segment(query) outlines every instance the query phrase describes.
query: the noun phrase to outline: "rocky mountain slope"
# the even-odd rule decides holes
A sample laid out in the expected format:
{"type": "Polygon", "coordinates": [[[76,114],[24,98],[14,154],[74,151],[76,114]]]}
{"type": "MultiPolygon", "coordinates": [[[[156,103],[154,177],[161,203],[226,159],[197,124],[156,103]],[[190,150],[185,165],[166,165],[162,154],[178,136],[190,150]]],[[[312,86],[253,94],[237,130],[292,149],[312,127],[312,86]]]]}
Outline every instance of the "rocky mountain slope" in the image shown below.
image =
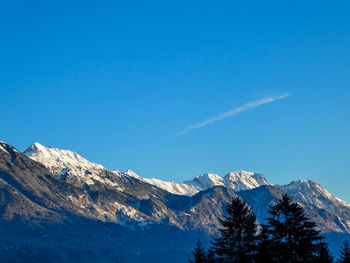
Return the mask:
{"type": "MultiPolygon", "coordinates": [[[[32,159],[42,164],[50,170],[55,175],[59,178],[74,184],[83,184],[81,183],[92,184],[95,180],[118,187],[116,184],[105,178],[101,178],[98,174],[108,170],[99,164],[90,162],[78,154],[69,150],[64,150],[52,147],[46,147],[38,143],[34,143],[23,153],[32,159]]],[[[235,191],[252,189],[264,185],[271,185],[263,175],[245,171],[231,172],[224,176],[223,178],[215,174],[204,174],[197,176],[192,180],[179,183],[163,181],[159,179],[151,178],[142,178],[130,169],[124,173],[117,171],[111,172],[118,176],[125,174],[148,183],[156,186],[174,194],[185,195],[191,196],[199,192],[215,186],[224,186],[235,191]]]]}
{"type": "MultiPolygon", "coordinates": [[[[78,154],[71,151],[48,147],[36,143],[30,146],[23,154],[8,144],[0,142],[0,215],[1,221],[0,245],[5,244],[14,254],[45,250],[55,254],[55,247],[64,245],[61,240],[68,237],[71,241],[70,246],[66,247],[67,243],[62,248],[67,254],[71,253],[78,256],[81,248],[92,253],[88,260],[92,261],[113,262],[116,255],[123,255],[123,262],[157,262],[157,260],[149,261],[148,254],[162,262],[166,253],[168,262],[182,262],[187,260],[191,252],[191,245],[195,244],[195,239],[199,237],[205,242],[218,232],[219,222],[226,205],[232,197],[241,196],[254,210],[260,223],[264,222],[264,218],[268,215],[268,207],[285,193],[289,194],[304,207],[307,214],[316,222],[323,233],[333,235],[348,235],[350,231],[350,205],[333,196],[318,184],[310,181],[299,181],[283,186],[275,186],[270,184],[263,175],[241,171],[228,174],[223,178],[215,174],[204,174],[182,183],[166,182],[156,179],[144,179],[130,170],[125,172],[111,171],[98,164],[90,162],[78,154]],[[99,249],[76,247],[80,242],[85,242],[99,249]],[[22,236],[21,244],[12,244],[14,236],[22,236]],[[25,246],[19,251],[11,250],[11,246],[25,246]],[[158,249],[153,251],[149,244],[156,245],[158,249]],[[110,251],[101,254],[101,247],[110,251]],[[23,230],[18,233],[18,226],[23,230]],[[109,244],[104,244],[107,239],[109,244]]],[[[57,257],[57,262],[66,261],[65,255],[57,257]]],[[[9,253],[2,253],[0,248],[0,257],[9,253]]]]}
{"type": "MultiPolygon", "coordinates": [[[[235,193],[227,188],[212,188],[193,196],[187,196],[175,195],[125,173],[109,171],[101,166],[90,163],[84,159],[82,167],[74,160],[83,158],[76,154],[72,154],[68,151],[52,149],[44,152],[64,153],[63,156],[74,156],[72,162],[58,160],[52,156],[46,158],[45,154],[40,153],[34,156],[39,156],[44,160],[50,160],[49,165],[45,166],[29,158],[7,144],[0,143],[0,174],[1,190],[5,192],[2,196],[8,197],[10,192],[15,191],[29,202],[56,215],[62,220],[70,216],[77,215],[91,219],[122,224],[132,224],[136,223],[141,226],[153,224],[165,224],[185,230],[198,230],[212,232],[211,228],[217,227],[217,224],[212,223],[208,225],[207,215],[210,214],[214,218],[220,217],[223,207],[235,193]],[[62,176],[63,171],[67,172],[69,176],[62,176]]],[[[13,201],[9,199],[3,199],[2,204],[6,211],[13,201]]],[[[27,153],[33,153],[33,148],[39,149],[38,145],[33,145],[27,153]]],[[[21,205],[17,210],[20,214],[21,205]]]]}
{"type": "MultiPolygon", "coordinates": [[[[117,171],[110,171],[98,164],[90,162],[85,159],[76,153],[51,147],[46,147],[37,143],[35,143],[27,149],[24,154],[48,168],[58,178],[71,184],[76,186],[89,185],[93,185],[95,181],[105,185],[108,185],[122,192],[123,187],[120,181],[123,177],[128,176],[138,181],[153,185],[170,193],[186,196],[193,196],[204,190],[210,189],[216,186],[221,186],[236,192],[251,190],[264,186],[271,186],[271,187],[261,187],[265,192],[270,192],[273,187],[262,174],[243,171],[231,172],[224,176],[223,178],[215,174],[204,174],[197,176],[192,180],[181,183],[169,182],[151,178],[143,178],[130,170],[124,173],[117,171]],[[110,177],[105,175],[110,173],[110,177]]],[[[328,192],[320,185],[311,181],[300,180],[284,186],[276,186],[274,199],[279,198],[278,189],[283,193],[288,193],[294,199],[304,206],[310,215],[314,217],[321,229],[325,232],[333,232],[331,231],[350,233],[350,205],[334,196],[328,192]]],[[[256,193],[252,196],[261,196],[256,191],[248,192],[249,194],[256,193]]],[[[259,201],[261,208],[261,203],[263,202],[259,201]]]]}
{"type": "Polygon", "coordinates": [[[272,186],[263,175],[251,172],[241,171],[228,173],[223,178],[215,174],[204,174],[197,176],[192,180],[181,183],[168,182],[157,179],[143,178],[130,170],[123,173],[119,171],[111,171],[98,164],[90,162],[78,154],[68,150],[63,150],[51,147],[46,147],[38,143],[34,143],[23,153],[30,158],[44,165],[58,179],[82,189],[96,188],[96,184],[111,188],[119,194],[128,189],[131,196],[137,194],[136,187],[124,182],[131,180],[138,183],[140,188],[144,188],[145,192],[149,192],[150,184],[157,188],[150,189],[157,189],[153,194],[153,198],[148,201],[155,210],[147,214],[138,206],[145,203],[145,196],[136,196],[143,201],[129,202],[124,202],[120,204],[109,205],[107,210],[101,207],[95,208],[102,213],[99,218],[104,217],[112,221],[118,221],[110,210],[120,211],[134,220],[150,220],[154,223],[169,217],[169,221],[181,229],[193,229],[193,227],[213,233],[218,225],[217,221],[211,229],[203,214],[212,213],[216,216],[221,213],[217,210],[211,208],[201,214],[202,218],[199,224],[197,217],[193,214],[194,208],[189,208],[185,211],[172,211],[167,202],[159,203],[159,197],[164,196],[162,189],[171,197],[170,193],[176,194],[177,202],[190,202],[191,198],[205,190],[215,187],[222,187],[232,190],[231,196],[235,194],[244,195],[244,199],[258,210],[263,210],[262,213],[257,213],[260,221],[267,216],[268,205],[285,193],[289,194],[304,207],[309,215],[316,221],[323,232],[331,232],[350,233],[350,205],[329,193],[320,185],[311,181],[300,180],[284,186],[272,186]],[[264,195],[269,196],[268,200],[261,201],[264,195]]]}
{"type": "Polygon", "coordinates": [[[330,232],[334,231],[339,232],[350,233],[350,205],[344,201],[331,194],[319,184],[308,180],[298,180],[284,186],[278,186],[279,189],[284,192],[289,194],[292,198],[300,203],[306,211],[315,211],[314,213],[310,213],[310,215],[318,224],[322,228],[330,232]]]}

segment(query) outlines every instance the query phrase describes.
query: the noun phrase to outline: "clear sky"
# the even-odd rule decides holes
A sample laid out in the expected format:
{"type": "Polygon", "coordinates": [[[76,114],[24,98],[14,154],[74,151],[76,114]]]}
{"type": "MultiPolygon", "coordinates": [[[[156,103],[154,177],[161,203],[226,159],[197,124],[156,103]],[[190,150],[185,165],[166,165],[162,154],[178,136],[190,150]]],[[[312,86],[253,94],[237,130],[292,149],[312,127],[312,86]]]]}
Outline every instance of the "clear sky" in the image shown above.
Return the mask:
{"type": "Polygon", "coordinates": [[[24,151],[35,140],[45,145],[74,150],[90,160],[114,170],[132,169],[142,176],[178,181],[187,180],[202,173],[212,172],[224,176],[228,171],[245,170],[264,173],[271,183],[284,184],[297,179],[310,179],[320,183],[337,196],[350,202],[350,1],[119,1],[4,1],[0,2],[0,139],[24,151]],[[269,98],[274,101],[258,104],[269,98]]]}

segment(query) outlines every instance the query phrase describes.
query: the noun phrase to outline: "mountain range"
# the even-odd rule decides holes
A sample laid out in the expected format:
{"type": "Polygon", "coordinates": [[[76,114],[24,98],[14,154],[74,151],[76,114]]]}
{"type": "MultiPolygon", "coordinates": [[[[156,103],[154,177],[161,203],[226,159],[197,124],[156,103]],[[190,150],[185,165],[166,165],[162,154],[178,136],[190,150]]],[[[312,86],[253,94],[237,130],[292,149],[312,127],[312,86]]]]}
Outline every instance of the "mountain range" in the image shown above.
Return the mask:
{"type": "Polygon", "coordinates": [[[22,153],[4,142],[0,142],[0,262],[20,262],[24,257],[27,261],[58,262],[183,262],[188,260],[198,237],[207,245],[220,226],[219,220],[231,198],[239,196],[249,204],[255,212],[259,223],[263,223],[268,214],[268,207],[286,192],[304,208],[307,215],[316,223],[335,254],[341,240],[350,238],[350,205],[330,193],[317,183],[305,180],[294,181],[287,185],[273,185],[261,174],[246,171],[230,172],[223,177],[215,174],[202,174],[182,183],[168,182],[153,178],[143,178],[131,170],[123,172],[109,170],[99,164],[88,161],[77,153],[35,143],[22,153]]]}

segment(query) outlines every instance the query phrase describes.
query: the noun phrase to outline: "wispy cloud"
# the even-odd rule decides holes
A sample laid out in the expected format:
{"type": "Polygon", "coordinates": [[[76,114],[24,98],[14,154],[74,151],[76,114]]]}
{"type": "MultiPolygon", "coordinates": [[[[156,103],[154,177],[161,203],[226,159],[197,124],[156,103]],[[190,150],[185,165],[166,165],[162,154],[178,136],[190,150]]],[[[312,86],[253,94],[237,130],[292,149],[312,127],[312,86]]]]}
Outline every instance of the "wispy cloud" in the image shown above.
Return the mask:
{"type": "Polygon", "coordinates": [[[259,100],[253,101],[231,110],[220,114],[212,118],[208,119],[196,124],[188,126],[183,130],[182,131],[177,133],[177,135],[183,135],[193,130],[212,124],[216,122],[233,116],[241,113],[248,110],[253,109],[264,104],[273,102],[287,97],[291,94],[287,93],[286,93],[278,96],[272,96],[263,98],[259,100]]]}

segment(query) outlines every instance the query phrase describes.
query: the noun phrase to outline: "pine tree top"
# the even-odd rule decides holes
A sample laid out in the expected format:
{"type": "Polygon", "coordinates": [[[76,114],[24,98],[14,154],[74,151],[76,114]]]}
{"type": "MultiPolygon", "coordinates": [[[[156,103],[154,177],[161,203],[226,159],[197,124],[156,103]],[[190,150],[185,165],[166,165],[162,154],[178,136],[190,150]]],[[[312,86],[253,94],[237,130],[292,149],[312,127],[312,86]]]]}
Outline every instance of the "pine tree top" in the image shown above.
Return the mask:
{"type": "Polygon", "coordinates": [[[350,250],[349,243],[346,239],[343,244],[341,249],[339,258],[338,262],[341,263],[350,263],[350,250]]]}

